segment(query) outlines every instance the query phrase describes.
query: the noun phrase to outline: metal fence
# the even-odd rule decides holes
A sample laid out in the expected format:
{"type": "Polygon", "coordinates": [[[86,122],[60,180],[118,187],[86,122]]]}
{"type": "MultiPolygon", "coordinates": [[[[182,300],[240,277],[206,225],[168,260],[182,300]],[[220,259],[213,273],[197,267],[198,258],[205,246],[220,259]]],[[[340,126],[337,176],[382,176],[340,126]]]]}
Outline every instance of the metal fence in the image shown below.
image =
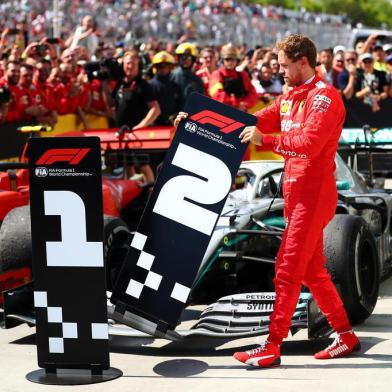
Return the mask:
{"type": "MultiPolygon", "coordinates": [[[[206,13],[204,8],[191,11],[177,2],[175,8],[158,7],[145,9],[136,4],[132,7],[125,7],[125,0],[118,0],[109,6],[99,2],[90,10],[82,5],[73,13],[66,7],[70,0],[61,0],[59,10],[58,21],[68,31],[72,30],[85,14],[92,14],[98,23],[102,36],[107,40],[125,39],[127,45],[137,41],[145,41],[151,38],[155,38],[164,41],[176,41],[182,36],[195,41],[202,45],[215,45],[230,42],[234,44],[245,44],[249,47],[262,46],[273,46],[275,42],[284,36],[291,33],[302,33],[308,35],[315,41],[319,48],[329,47],[347,43],[351,29],[344,21],[343,17],[336,15],[302,13],[283,9],[271,18],[259,8],[257,12],[244,4],[238,6],[234,13],[224,14],[206,13]]],[[[48,14],[48,27],[52,27],[53,18],[57,16],[55,11],[52,15],[48,14]]]]}
{"type": "MultiPolygon", "coordinates": [[[[168,14],[154,10],[128,15],[127,21],[122,22],[118,27],[131,40],[137,40],[142,41],[152,37],[165,41],[176,41],[180,36],[184,35],[203,45],[209,44],[214,45],[230,42],[234,44],[245,44],[249,47],[262,46],[273,46],[280,38],[291,33],[299,33],[309,35],[320,48],[329,47],[346,43],[352,29],[345,24],[326,19],[326,23],[305,22],[299,19],[271,20],[258,15],[212,15],[206,16],[197,12],[186,17],[176,14],[168,14]]],[[[97,18],[102,27],[108,24],[108,20],[97,18]]]]}

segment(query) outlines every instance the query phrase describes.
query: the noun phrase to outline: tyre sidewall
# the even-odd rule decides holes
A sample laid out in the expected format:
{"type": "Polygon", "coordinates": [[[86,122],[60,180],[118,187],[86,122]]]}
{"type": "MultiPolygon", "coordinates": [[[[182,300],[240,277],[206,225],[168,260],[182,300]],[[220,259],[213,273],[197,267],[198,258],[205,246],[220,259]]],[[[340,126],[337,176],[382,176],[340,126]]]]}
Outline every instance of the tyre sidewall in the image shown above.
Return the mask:
{"type": "Polygon", "coordinates": [[[333,282],[335,283],[341,296],[351,322],[358,323],[369,317],[374,308],[377,301],[379,285],[379,266],[377,249],[374,238],[366,223],[362,218],[351,215],[337,215],[325,230],[325,244],[324,248],[327,259],[327,268],[331,274],[333,282]],[[370,256],[368,262],[372,271],[370,271],[366,284],[370,284],[371,290],[364,291],[363,283],[360,272],[361,264],[361,257],[364,257],[365,250],[370,256]]]}

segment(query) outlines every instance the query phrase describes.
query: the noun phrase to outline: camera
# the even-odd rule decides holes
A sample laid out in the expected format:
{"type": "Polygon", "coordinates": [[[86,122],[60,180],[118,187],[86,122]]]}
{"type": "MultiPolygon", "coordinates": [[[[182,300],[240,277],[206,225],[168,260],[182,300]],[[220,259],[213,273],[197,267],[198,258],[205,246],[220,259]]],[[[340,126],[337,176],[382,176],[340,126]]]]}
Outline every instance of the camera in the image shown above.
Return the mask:
{"type": "Polygon", "coordinates": [[[2,87],[0,87],[0,106],[1,106],[8,103],[10,101],[11,97],[10,91],[9,91],[8,87],[4,86],[2,87]]]}
{"type": "Polygon", "coordinates": [[[39,44],[35,47],[36,53],[37,53],[42,56],[45,55],[46,50],[48,49],[48,45],[44,44],[39,44]]]}
{"type": "Polygon", "coordinates": [[[59,43],[59,39],[57,38],[49,37],[51,38],[47,38],[46,41],[47,43],[52,44],[57,44],[59,43]]]}
{"type": "Polygon", "coordinates": [[[97,79],[102,81],[107,80],[111,80],[118,81],[122,79],[123,75],[123,70],[121,64],[119,64],[117,60],[112,58],[107,58],[100,61],[88,62],[83,66],[85,70],[89,80],[97,79]]]}

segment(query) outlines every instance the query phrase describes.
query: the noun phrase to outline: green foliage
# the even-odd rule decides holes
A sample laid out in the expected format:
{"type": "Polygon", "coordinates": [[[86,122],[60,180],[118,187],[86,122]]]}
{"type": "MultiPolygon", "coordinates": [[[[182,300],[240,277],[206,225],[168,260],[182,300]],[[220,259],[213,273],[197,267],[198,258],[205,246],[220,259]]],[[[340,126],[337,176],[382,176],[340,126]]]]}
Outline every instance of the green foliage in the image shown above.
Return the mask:
{"type": "Polygon", "coordinates": [[[392,29],[392,4],[390,0],[375,0],[371,1],[367,0],[251,0],[247,2],[258,3],[264,5],[275,5],[293,9],[299,9],[302,7],[309,11],[319,12],[323,12],[331,14],[338,14],[347,16],[353,25],[360,23],[366,26],[377,27],[381,27],[384,25],[392,29]]]}

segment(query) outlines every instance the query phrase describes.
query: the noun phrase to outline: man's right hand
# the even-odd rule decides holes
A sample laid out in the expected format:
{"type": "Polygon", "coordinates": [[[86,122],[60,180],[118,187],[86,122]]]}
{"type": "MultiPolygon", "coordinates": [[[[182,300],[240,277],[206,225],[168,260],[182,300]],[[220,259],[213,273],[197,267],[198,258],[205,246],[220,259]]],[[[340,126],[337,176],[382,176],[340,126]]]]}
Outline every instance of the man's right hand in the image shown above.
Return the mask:
{"type": "Polygon", "coordinates": [[[174,121],[174,127],[177,128],[181,120],[186,119],[188,117],[188,113],[184,112],[179,112],[177,116],[174,121]]]}
{"type": "Polygon", "coordinates": [[[259,129],[255,126],[248,126],[243,129],[243,130],[239,136],[239,139],[240,137],[242,143],[252,142],[253,143],[257,145],[262,145],[262,134],[259,129]]]}

